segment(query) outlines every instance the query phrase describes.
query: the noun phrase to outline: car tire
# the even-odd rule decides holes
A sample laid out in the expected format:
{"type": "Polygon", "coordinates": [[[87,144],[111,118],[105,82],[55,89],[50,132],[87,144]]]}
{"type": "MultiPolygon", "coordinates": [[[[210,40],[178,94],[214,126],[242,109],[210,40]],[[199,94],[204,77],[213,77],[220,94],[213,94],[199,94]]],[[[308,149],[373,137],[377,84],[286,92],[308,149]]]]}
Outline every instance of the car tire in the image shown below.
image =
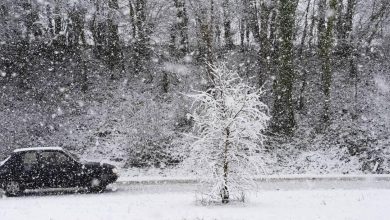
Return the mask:
{"type": "Polygon", "coordinates": [[[107,186],[103,183],[102,182],[99,178],[93,178],[91,181],[89,186],[88,187],[88,192],[95,193],[101,193],[105,191],[106,187],[107,186]]]}
{"type": "Polygon", "coordinates": [[[24,190],[20,183],[16,181],[12,180],[7,182],[6,181],[5,188],[4,186],[6,196],[10,197],[14,197],[22,195],[21,194],[24,190]]]}

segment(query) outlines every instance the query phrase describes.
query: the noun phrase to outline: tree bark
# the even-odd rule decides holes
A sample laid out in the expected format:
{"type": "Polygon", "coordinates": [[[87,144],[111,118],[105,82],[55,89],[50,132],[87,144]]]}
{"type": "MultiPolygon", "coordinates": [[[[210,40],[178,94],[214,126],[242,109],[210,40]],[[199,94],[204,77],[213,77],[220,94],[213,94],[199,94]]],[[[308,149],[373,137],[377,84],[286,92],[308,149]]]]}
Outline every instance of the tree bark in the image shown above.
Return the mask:
{"type": "Polygon", "coordinates": [[[229,0],[223,0],[223,8],[224,20],[223,24],[224,28],[224,33],[225,47],[228,51],[229,50],[233,49],[234,46],[232,37],[231,26],[231,19],[230,4],[229,0]]]}
{"type": "Polygon", "coordinates": [[[61,13],[60,9],[58,5],[56,5],[54,10],[55,16],[54,20],[55,26],[55,34],[58,35],[59,35],[62,29],[61,13]]]}
{"type": "Polygon", "coordinates": [[[295,10],[296,2],[293,0],[280,0],[279,13],[280,11],[280,33],[281,41],[279,58],[280,60],[280,68],[279,75],[274,84],[274,98],[273,120],[272,127],[275,132],[283,133],[287,135],[292,135],[295,127],[295,122],[293,102],[292,95],[294,75],[293,54],[293,41],[295,18],[295,10]]]}
{"type": "Polygon", "coordinates": [[[357,0],[348,0],[347,5],[347,7],[344,22],[344,26],[343,30],[344,30],[342,37],[344,39],[350,38],[353,27],[353,17],[355,12],[355,8],[357,3],[357,0]]]}
{"type": "Polygon", "coordinates": [[[258,18],[257,5],[256,0],[248,0],[247,10],[248,12],[248,24],[253,35],[253,36],[257,42],[261,42],[260,31],[260,27],[258,23],[258,18]]]}
{"type": "Polygon", "coordinates": [[[134,62],[134,69],[135,75],[146,72],[146,61],[148,60],[149,56],[149,50],[148,52],[149,44],[149,31],[148,26],[146,22],[146,0],[136,0],[135,9],[136,22],[137,34],[135,38],[133,58],[134,62]]]}
{"type": "MultiPolygon", "coordinates": [[[[174,4],[176,8],[177,12],[177,23],[175,24],[174,33],[175,31],[174,35],[178,34],[180,38],[178,47],[179,51],[179,57],[183,57],[187,54],[189,49],[188,40],[188,21],[189,21],[186,7],[185,2],[185,0],[174,0],[174,4]]],[[[175,45],[176,43],[176,38],[175,40],[175,45]]]]}
{"type": "MultiPolygon", "coordinates": [[[[107,35],[108,39],[107,40],[108,44],[106,49],[107,49],[108,60],[108,64],[111,69],[115,69],[113,68],[118,65],[122,62],[121,51],[120,41],[119,37],[117,21],[114,21],[116,15],[115,15],[119,9],[118,0],[109,0],[109,8],[110,8],[112,12],[109,17],[107,21],[108,31],[107,35]]],[[[112,75],[111,77],[113,78],[116,76],[112,75]]]]}
{"type": "Polygon", "coordinates": [[[308,47],[310,48],[310,52],[314,51],[312,50],[311,49],[313,44],[314,36],[314,29],[316,22],[316,15],[315,10],[316,0],[313,0],[312,13],[311,17],[311,21],[309,33],[308,47]]]}
{"type": "Polygon", "coordinates": [[[215,1],[211,0],[210,7],[202,7],[199,12],[196,16],[197,22],[199,26],[199,42],[198,47],[199,53],[199,57],[201,61],[205,66],[208,79],[211,84],[214,82],[213,66],[215,57],[214,56],[214,48],[213,44],[214,40],[213,22],[215,19],[213,14],[214,12],[214,2],[215,1]]]}
{"type": "Polygon", "coordinates": [[[229,142],[230,134],[230,129],[229,127],[225,129],[226,135],[225,143],[224,147],[223,164],[223,174],[224,182],[223,187],[221,191],[222,203],[226,204],[227,203],[229,202],[229,190],[228,183],[229,165],[228,157],[230,144],[229,142]]]}
{"type": "Polygon", "coordinates": [[[271,47],[270,38],[268,37],[269,29],[269,20],[270,14],[272,10],[272,6],[268,6],[267,3],[263,2],[261,4],[260,10],[261,8],[260,15],[260,21],[261,27],[260,25],[261,31],[260,29],[259,39],[260,41],[258,42],[260,46],[259,57],[260,68],[259,75],[259,85],[262,86],[265,82],[267,78],[269,75],[270,69],[270,65],[269,60],[271,59],[270,54],[271,47]]]}
{"type": "Polygon", "coordinates": [[[317,29],[318,32],[317,37],[317,44],[320,49],[320,43],[322,39],[321,38],[321,34],[325,32],[326,24],[326,14],[327,8],[326,1],[328,0],[319,0],[318,5],[318,17],[317,22],[318,20],[317,29]]]}
{"type": "MultiPolygon", "coordinates": [[[[319,32],[319,53],[321,61],[322,76],[323,92],[324,95],[323,114],[322,116],[325,127],[329,123],[330,119],[331,91],[332,76],[331,63],[331,56],[333,40],[334,25],[335,19],[335,15],[333,14],[328,18],[327,25],[322,28],[318,28],[323,32],[319,32]]],[[[331,0],[329,3],[329,8],[334,11],[338,10],[337,9],[337,0],[331,0]]],[[[322,10],[326,10],[325,6],[322,10]]]]}
{"type": "Polygon", "coordinates": [[[306,40],[307,36],[308,22],[309,11],[310,11],[311,0],[308,0],[307,6],[305,12],[305,18],[304,27],[300,44],[300,47],[298,53],[298,57],[300,57],[302,56],[305,45],[306,40]]]}

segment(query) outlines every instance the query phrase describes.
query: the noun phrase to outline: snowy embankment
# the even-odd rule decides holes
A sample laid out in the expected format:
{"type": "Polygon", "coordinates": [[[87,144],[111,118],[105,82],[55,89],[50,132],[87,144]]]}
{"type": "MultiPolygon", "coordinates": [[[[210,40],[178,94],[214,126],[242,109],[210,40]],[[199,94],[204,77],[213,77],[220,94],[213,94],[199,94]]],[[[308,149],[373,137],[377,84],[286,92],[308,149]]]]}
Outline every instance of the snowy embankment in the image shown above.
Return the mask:
{"type": "MultiPolygon", "coordinates": [[[[385,181],[390,183],[390,175],[381,174],[359,175],[311,175],[298,174],[294,175],[264,175],[253,177],[258,183],[267,182],[304,181],[326,182],[329,181],[336,181],[357,182],[355,181],[372,182],[385,181]]],[[[173,176],[150,175],[132,176],[131,173],[125,173],[118,179],[117,183],[122,184],[155,184],[178,183],[198,183],[198,179],[193,176],[173,176]]]]}
{"type": "Polygon", "coordinates": [[[64,195],[42,194],[30,194],[25,197],[0,199],[0,220],[9,220],[39,219],[46,220],[100,220],[114,219],[119,220],[125,219],[144,220],[247,220],[274,219],[302,220],[307,219],[342,220],[346,219],[365,220],[389,220],[388,209],[390,202],[390,192],[389,182],[386,182],[387,186],[381,189],[374,187],[370,189],[361,186],[358,181],[353,185],[346,184],[346,189],[330,189],[334,186],[339,186],[338,181],[330,181],[325,188],[311,185],[310,191],[304,181],[297,185],[276,183],[269,184],[270,188],[247,194],[247,203],[232,203],[225,205],[202,206],[195,202],[195,191],[196,187],[192,184],[139,185],[114,185],[106,192],[102,194],[68,194],[64,195]]]}

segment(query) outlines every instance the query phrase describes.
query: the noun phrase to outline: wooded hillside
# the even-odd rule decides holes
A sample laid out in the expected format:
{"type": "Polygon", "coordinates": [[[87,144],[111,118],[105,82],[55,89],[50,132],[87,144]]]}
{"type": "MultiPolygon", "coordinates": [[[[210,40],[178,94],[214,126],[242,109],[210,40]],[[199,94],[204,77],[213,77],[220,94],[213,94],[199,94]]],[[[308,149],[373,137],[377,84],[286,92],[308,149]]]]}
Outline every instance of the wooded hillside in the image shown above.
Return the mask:
{"type": "Polygon", "coordinates": [[[269,106],[270,124],[267,134],[265,162],[269,173],[360,173],[390,173],[390,1],[386,0],[1,0],[0,6],[0,157],[16,148],[34,146],[60,146],[81,153],[87,158],[102,158],[118,162],[121,166],[158,167],[175,166],[186,156],[183,134],[191,130],[193,122],[188,115],[192,110],[191,102],[186,95],[196,90],[206,91],[211,85],[213,66],[223,63],[240,74],[251,86],[265,89],[264,101],[269,106]]]}

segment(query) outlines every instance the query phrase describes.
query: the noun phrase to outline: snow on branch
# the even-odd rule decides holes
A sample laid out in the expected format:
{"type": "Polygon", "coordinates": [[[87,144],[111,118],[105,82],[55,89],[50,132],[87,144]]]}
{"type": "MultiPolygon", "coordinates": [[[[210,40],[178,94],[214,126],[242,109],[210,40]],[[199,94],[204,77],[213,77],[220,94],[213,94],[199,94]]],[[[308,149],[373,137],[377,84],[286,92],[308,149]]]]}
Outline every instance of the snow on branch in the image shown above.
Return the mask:
{"type": "Polygon", "coordinates": [[[247,189],[254,186],[253,175],[261,174],[262,166],[262,151],[264,139],[264,130],[266,129],[269,119],[268,108],[260,99],[262,91],[248,85],[244,81],[237,73],[227,68],[223,63],[218,67],[213,67],[214,80],[211,88],[206,91],[198,91],[197,93],[188,95],[194,100],[192,107],[194,112],[191,116],[194,122],[194,126],[192,134],[187,136],[190,142],[189,156],[186,161],[186,164],[193,168],[195,173],[197,173],[202,183],[209,183],[212,189],[208,194],[212,200],[222,197],[222,202],[228,202],[230,198],[237,198],[243,195],[242,193],[247,189]]]}

